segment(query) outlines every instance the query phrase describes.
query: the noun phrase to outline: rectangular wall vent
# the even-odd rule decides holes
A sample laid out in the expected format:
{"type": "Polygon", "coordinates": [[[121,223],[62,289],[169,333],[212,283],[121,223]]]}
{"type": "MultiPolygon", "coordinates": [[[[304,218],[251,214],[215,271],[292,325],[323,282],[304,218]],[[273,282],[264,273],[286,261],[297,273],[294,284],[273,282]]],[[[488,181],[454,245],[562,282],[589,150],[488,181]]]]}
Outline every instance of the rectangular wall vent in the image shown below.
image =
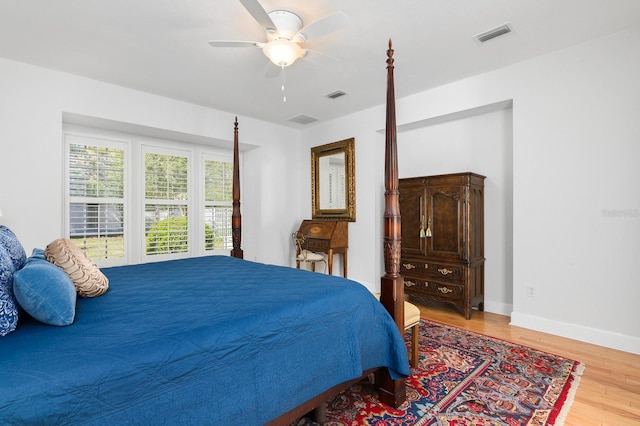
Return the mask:
{"type": "Polygon", "coordinates": [[[336,91],[325,96],[330,99],[335,99],[340,97],[346,95],[346,92],[339,90],[337,91],[336,91]]]}
{"type": "Polygon", "coordinates": [[[507,23],[500,26],[487,31],[472,37],[481,44],[495,38],[511,33],[513,29],[510,23],[507,23]]]}
{"type": "Polygon", "coordinates": [[[299,114],[299,115],[293,117],[288,120],[289,121],[299,124],[305,125],[318,121],[318,119],[303,114],[299,114]]]}

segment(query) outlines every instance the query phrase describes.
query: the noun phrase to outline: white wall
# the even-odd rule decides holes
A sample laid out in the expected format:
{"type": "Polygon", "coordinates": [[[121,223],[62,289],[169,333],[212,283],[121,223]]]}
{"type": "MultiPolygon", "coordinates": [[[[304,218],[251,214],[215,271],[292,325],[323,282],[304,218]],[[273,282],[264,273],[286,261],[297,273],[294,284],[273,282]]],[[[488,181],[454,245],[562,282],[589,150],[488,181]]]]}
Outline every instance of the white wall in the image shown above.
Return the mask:
{"type": "MultiPolygon", "coordinates": [[[[608,37],[397,100],[397,124],[407,130],[398,134],[399,150],[412,143],[412,154],[402,153],[401,176],[421,174],[424,159],[424,175],[473,167],[490,178],[488,192],[500,193],[493,213],[506,221],[497,245],[487,246],[487,263],[498,270],[487,284],[485,307],[499,312],[511,303],[513,324],[640,354],[640,289],[635,265],[640,259],[640,166],[640,84],[637,77],[640,73],[640,27],[636,27],[608,37]],[[512,144],[509,148],[509,109],[476,119],[464,112],[507,103],[512,100],[512,144]],[[448,148],[421,143],[423,139],[438,137],[446,129],[444,136],[454,140],[448,148]],[[504,139],[485,149],[499,151],[495,157],[483,151],[494,131],[504,139]],[[439,162],[430,155],[435,151],[460,158],[439,162]],[[510,257],[509,210],[513,209],[512,253],[510,257]],[[459,124],[449,123],[448,117],[464,117],[459,124]],[[512,155],[512,189],[508,164],[512,155]],[[527,297],[527,287],[533,287],[534,297],[527,297]],[[508,289],[512,262],[513,285],[508,289]],[[500,173],[500,184],[491,181],[500,173]]],[[[384,126],[384,105],[328,123],[320,123],[302,132],[302,143],[309,147],[353,136],[356,140],[358,221],[350,226],[349,275],[377,290],[382,267],[380,253],[383,169],[380,134],[374,132],[384,126]],[[374,196],[362,193],[372,190],[378,191],[374,196]]],[[[403,46],[396,46],[396,68],[401,62],[403,46]]],[[[396,69],[396,83],[411,70],[396,69]]],[[[310,196],[303,187],[302,200],[310,196]]],[[[302,153],[302,160],[308,161],[308,153],[302,153]]],[[[486,217],[487,227],[495,219],[486,217]]]]}
{"type": "MultiPolygon", "coordinates": [[[[234,114],[214,110],[178,101],[16,62],[0,59],[0,188],[0,207],[3,213],[0,222],[15,232],[29,253],[33,247],[42,247],[54,239],[62,236],[62,175],[63,153],[62,132],[63,112],[109,120],[116,124],[132,124],[138,129],[149,129],[157,137],[197,139],[201,143],[227,141],[227,147],[232,148],[234,114]]],[[[243,246],[246,259],[278,264],[288,264],[290,239],[281,225],[295,222],[299,216],[300,197],[297,187],[283,191],[299,180],[299,171],[295,165],[299,155],[299,131],[239,116],[240,142],[258,147],[244,153],[242,176],[243,246]]]]}
{"type": "Polygon", "coordinates": [[[637,186],[640,181],[638,162],[640,155],[640,85],[637,80],[640,73],[640,27],[516,67],[513,74],[520,82],[514,102],[514,304],[513,323],[549,331],[640,353],[640,315],[637,305],[640,295],[636,265],[640,257],[640,191],[637,186]],[[608,217],[602,214],[606,209],[630,212],[628,216],[608,217]],[[526,286],[535,286],[536,297],[532,298],[526,296],[526,286]]]}

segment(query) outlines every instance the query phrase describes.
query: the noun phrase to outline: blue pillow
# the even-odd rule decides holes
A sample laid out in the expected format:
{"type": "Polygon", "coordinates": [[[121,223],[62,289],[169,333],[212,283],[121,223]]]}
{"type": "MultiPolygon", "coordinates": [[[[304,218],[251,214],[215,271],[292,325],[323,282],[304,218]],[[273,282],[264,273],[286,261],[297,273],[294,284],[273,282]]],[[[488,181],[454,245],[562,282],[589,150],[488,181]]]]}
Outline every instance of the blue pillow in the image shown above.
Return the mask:
{"type": "Polygon", "coordinates": [[[34,258],[39,259],[46,260],[44,252],[44,249],[38,248],[34,248],[32,252],[32,255],[27,260],[34,258]]]}
{"type": "Polygon", "coordinates": [[[13,290],[18,303],[25,311],[38,321],[51,325],[64,326],[72,324],[75,318],[76,300],[76,292],[74,284],[66,273],[58,267],[45,260],[30,256],[25,266],[14,274],[13,290]]]}
{"type": "Polygon", "coordinates": [[[0,336],[4,336],[16,329],[18,321],[18,308],[13,293],[13,276],[14,272],[21,268],[26,261],[26,254],[23,247],[13,232],[8,228],[4,226],[0,226],[0,336]]]}
{"type": "Polygon", "coordinates": [[[23,247],[13,232],[5,226],[0,226],[0,246],[3,246],[14,264],[14,271],[16,271],[23,267],[26,262],[27,257],[23,247]]]}
{"type": "Polygon", "coordinates": [[[0,336],[4,336],[15,330],[18,322],[18,310],[13,291],[13,285],[15,268],[13,260],[5,248],[4,245],[0,244],[0,336]]]}

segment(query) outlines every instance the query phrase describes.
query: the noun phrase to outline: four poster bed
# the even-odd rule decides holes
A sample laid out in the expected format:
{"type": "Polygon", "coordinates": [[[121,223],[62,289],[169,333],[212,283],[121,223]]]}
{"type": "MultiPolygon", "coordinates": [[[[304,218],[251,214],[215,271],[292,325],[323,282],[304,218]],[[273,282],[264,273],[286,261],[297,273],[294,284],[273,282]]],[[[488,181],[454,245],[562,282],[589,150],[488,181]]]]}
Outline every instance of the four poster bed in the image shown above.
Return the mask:
{"type": "MultiPolygon", "coordinates": [[[[352,384],[375,371],[382,401],[396,407],[405,400],[404,378],[410,373],[406,348],[403,338],[404,309],[403,282],[398,272],[400,245],[392,51],[389,41],[385,186],[384,244],[385,274],[381,280],[381,303],[363,286],[348,279],[242,260],[237,119],[234,128],[233,249],[230,256],[210,256],[102,269],[109,282],[109,290],[99,297],[77,298],[74,324],[52,328],[23,313],[16,330],[0,338],[0,422],[8,424],[289,424],[352,384]]],[[[36,252],[21,269],[49,263],[36,252]]]]}

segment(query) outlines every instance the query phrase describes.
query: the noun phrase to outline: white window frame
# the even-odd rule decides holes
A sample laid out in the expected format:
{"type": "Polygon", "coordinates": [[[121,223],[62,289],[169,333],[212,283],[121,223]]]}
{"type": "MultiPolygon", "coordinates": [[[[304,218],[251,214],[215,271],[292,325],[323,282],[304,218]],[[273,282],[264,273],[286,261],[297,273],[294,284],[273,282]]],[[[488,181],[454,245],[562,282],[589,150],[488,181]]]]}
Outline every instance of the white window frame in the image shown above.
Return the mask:
{"type": "MultiPolygon", "coordinates": [[[[205,191],[206,163],[208,161],[213,161],[227,163],[231,163],[233,168],[233,153],[231,152],[227,155],[219,154],[215,154],[207,152],[203,152],[200,156],[200,170],[201,174],[199,179],[201,186],[199,201],[199,210],[202,215],[202,224],[206,223],[205,213],[205,209],[209,206],[213,204],[220,206],[229,206],[232,210],[233,206],[233,200],[226,202],[214,202],[206,200],[205,191]]],[[[228,248],[210,250],[206,250],[205,234],[203,232],[199,246],[206,255],[229,254],[233,247],[233,244],[231,232],[231,214],[229,226],[231,242],[228,248]]],[[[231,185],[233,181],[233,176],[231,176],[231,185]]]]}
{"type": "Polygon", "coordinates": [[[64,148],[63,185],[63,232],[67,239],[71,237],[71,209],[70,207],[72,203],[87,203],[85,197],[71,196],[70,191],[70,149],[71,145],[85,145],[113,149],[124,150],[124,167],[123,198],[93,198],[92,201],[99,204],[105,204],[110,203],[123,205],[123,228],[124,252],[122,257],[106,259],[94,260],[97,266],[103,267],[123,265],[129,263],[129,236],[127,218],[129,211],[129,185],[128,185],[130,166],[130,146],[129,141],[105,136],[95,135],[87,135],[82,133],[72,132],[63,132],[63,139],[64,148]]]}
{"type": "Polygon", "coordinates": [[[144,262],[158,261],[190,257],[195,255],[197,251],[194,240],[194,230],[197,222],[194,217],[194,195],[198,193],[195,189],[193,180],[193,150],[181,148],[170,148],[162,146],[149,144],[142,144],[140,152],[140,177],[139,181],[140,189],[140,202],[139,209],[141,221],[140,245],[141,249],[141,256],[144,262]],[[152,199],[153,204],[180,205],[184,205],[187,210],[187,241],[188,247],[186,252],[161,254],[147,254],[146,249],[146,222],[145,217],[147,201],[145,192],[146,188],[145,178],[146,178],[146,153],[183,157],[187,158],[187,200],[164,200],[152,199]]]}
{"type": "Polygon", "coordinates": [[[198,256],[221,255],[230,255],[230,249],[205,250],[205,205],[209,204],[205,201],[205,161],[209,160],[233,163],[233,152],[231,148],[227,149],[181,141],[175,141],[119,132],[112,130],[72,125],[63,123],[62,142],[64,148],[63,169],[63,195],[62,234],[68,238],[71,232],[70,219],[72,198],[70,196],[70,144],[66,139],[71,138],[71,143],[97,146],[124,150],[124,196],[122,201],[124,218],[123,226],[124,248],[124,256],[120,258],[101,260],[92,260],[100,267],[106,267],[198,256]],[[189,248],[186,253],[146,255],[145,209],[145,156],[147,152],[169,155],[178,155],[187,157],[188,165],[188,199],[186,203],[188,211],[188,240],[189,248]]]}

